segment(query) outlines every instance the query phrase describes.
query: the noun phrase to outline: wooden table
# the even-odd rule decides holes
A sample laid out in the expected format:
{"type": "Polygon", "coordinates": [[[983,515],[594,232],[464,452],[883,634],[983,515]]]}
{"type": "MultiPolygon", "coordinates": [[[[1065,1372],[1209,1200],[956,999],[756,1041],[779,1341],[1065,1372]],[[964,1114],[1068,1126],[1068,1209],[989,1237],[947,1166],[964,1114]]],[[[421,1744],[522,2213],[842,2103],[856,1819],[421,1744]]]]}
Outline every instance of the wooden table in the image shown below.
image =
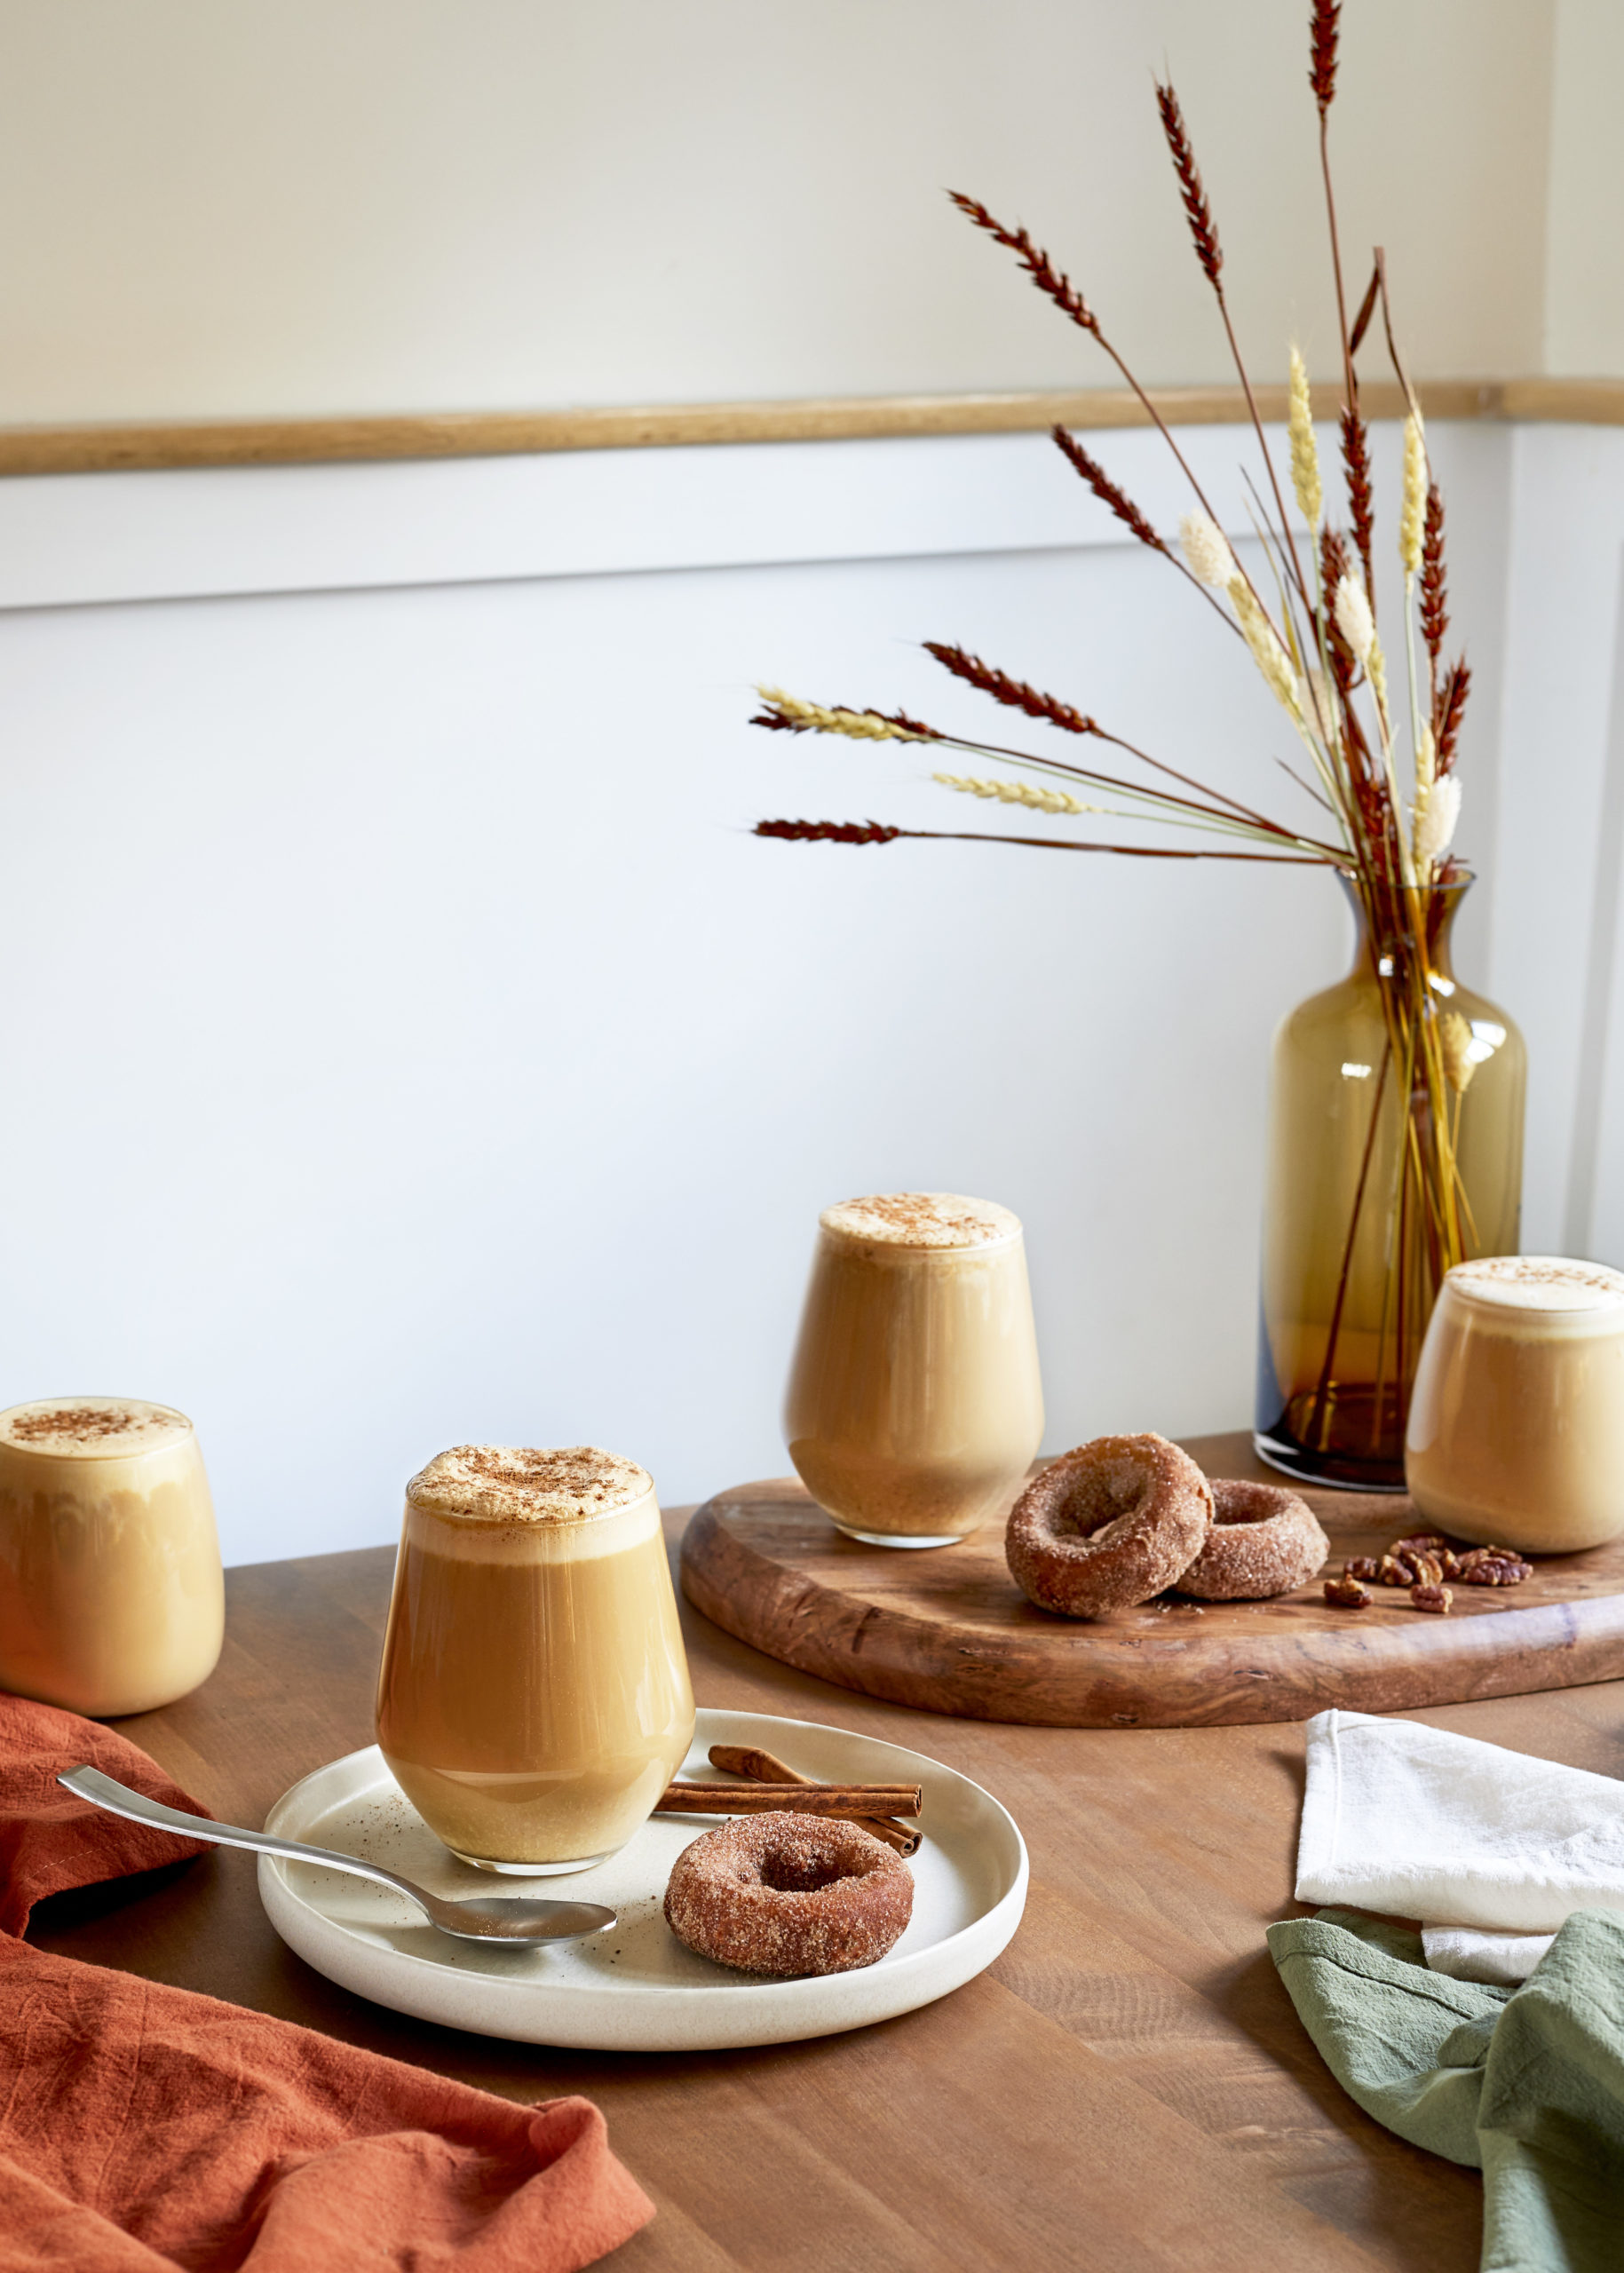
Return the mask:
{"type": "MultiPolygon", "coordinates": [[[[1341,2268],[1467,2273],[1477,2264],[1481,2195],[1477,2174],[1408,2147],[1367,2119],[1339,2090],[1301,2030],[1263,1944],[1264,1925],[1289,1913],[1303,1754],[1299,1727],[1080,1731],[951,1720],[875,1703],[773,1664],[683,1608],[699,1702],[860,1729],[936,1754],[988,1786],[1015,1813],[1032,1850],[1032,1888],[1024,1925],[993,1970],[938,2006],[846,2037],[707,2056],[588,2055],[480,2039],[394,2016],[327,1983],[284,1949],[262,1916],[252,1856],[223,1851],[139,1882],[59,1897],[38,1911],[32,1937],[46,1947],[262,2009],[522,2101],[578,2090],[603,2106],[617,2150],[660,2206],[655,2222],[611,2260],[616,2273],[987,2273],[987,2269],[1099,2269],[1099,2273],[1341,2273],[1341,2268]]],[[[245,1567],[228,1573],[228,1637],[219,1671],[194,1697],[121,1726],[222,1818],[256,1823],[299,1775],[370,1740],[373,1686],[393,1557],[384,1548],[245,1567]]],[[[1624,1772],[1624,1682],[1438,1709],[1414,1718],[1613,1776],[1624,1772]]],[[[1192,1443],[1219,1473],[1248,1471],[1245,1438],[1192,1443]]]]}

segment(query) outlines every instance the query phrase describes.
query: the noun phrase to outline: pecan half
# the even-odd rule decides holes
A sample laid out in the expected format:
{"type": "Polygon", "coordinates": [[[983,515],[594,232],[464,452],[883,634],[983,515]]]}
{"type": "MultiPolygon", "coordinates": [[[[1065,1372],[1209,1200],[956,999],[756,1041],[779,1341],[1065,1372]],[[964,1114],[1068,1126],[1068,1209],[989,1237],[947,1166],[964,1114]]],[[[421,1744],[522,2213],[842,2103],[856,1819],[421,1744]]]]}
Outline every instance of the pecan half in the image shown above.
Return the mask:
{"type": "Polygon", "coordinates": [[[1412,1572],[1414,1585],[1433,1589],[1442,1584],[1444,1573],[1440,1560],[1434,1554],[1411,1549],[1404,1558],[1412,1572]]]}
{"type": "Polygon", "coordinates": [[[1533,1565],[1509,1549],[1480,1548],[1461,1558],[1458,1576],[1465,1583],[1480,1586],[1509,1586],[1520,1584],[1533,1575],[1533,1565]]]}
{"type": "Polygon", "coordinates": [[[1341,1579],[1327,1579],[1324,1582],[1325,1601],[1332,1606],[1357,1610],[1367,1607],[1372,1599],[1369,1590],[1351,1574],[1344,1574],[1341,1579]]]}
{"type": "Polygon", "coordinates": [[[1376,1574],[1380,1583],[1391,1587],[1407,1587],[1414,1582],[1406,1560],[1389,1553],[1380,1556],[1376,1574]]]}
{"type": "Polygon", "coordinates": [[[1450,1588],[1441,1584],[1417,1584],[1411,1588],[1410,1597],[1413,1607],[1419,1611],[1442,1615],[1450,1614],[1454,1596],[1450,1588]]]}
{"type": "Polygon", "coordinates": [[[1403,1537],[1394,1541],[1389,1551],[1396,1556],[1413,1550],[1435,1556],[1446,1548],[1446,1542],[1442,1535],[1434,1533],[1422,1533],[1403,1537]]]}
{"type": "Polygon", "coordinates": [[[1343,1576],[1357,1581],[1371,1581],[1380,1578],[1380,1558],[1373,1556],[1358,1556],[1345,1560],[1343,1567],[1343,1576]]]}

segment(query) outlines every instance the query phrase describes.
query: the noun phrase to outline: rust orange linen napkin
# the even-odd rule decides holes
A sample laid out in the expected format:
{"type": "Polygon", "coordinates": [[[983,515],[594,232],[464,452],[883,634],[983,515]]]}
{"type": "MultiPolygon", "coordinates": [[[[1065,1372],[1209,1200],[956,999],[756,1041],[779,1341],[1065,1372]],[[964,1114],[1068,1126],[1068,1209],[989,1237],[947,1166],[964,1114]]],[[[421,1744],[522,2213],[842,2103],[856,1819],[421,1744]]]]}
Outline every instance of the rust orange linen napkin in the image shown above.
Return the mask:
{"type": "Polygon", "coordinates": [[[173,1862],[186,1845],[80,1803],[53,1782],[57,1768],[85,1761],[169,1803],[203,1811],[118,1733],[43,1705],[0,1697],[0,2273],[574,2273],[624,2242],[653,2215],[653,2206],[610,2151],[602,2114],[578,2096],[525,2107],[262,2015],[36,1949],[20,1937],[32,1905],[48,1894],[173,1862]]]}

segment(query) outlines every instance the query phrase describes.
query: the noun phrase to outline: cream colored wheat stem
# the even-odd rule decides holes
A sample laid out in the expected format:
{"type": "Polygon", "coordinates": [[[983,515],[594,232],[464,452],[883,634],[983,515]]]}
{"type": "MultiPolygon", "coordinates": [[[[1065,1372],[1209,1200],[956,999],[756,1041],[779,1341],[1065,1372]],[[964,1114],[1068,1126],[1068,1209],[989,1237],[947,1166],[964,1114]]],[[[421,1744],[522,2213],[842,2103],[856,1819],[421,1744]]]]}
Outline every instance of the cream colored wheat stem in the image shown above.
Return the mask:
{"type": "Polygon", "coordinates": [[[764,703],[784,717],[811,730],[860,740],[916,742],[937,740],[935,735],[912,731],[873,714],[818,705],[793,696],[780,689],[762,685],[756,690],[764,703]]]}
{"type": "Polygon", "coordinates": [[[1103,813],[1110,809],[1082,802],[1065,790],[980,777],[963,777],[939,772],[931,776],[936,782],[956,791],[1051,814],[1103,813]]]}
{"type": "Polygon", "coordinates": [[[1125,787],[1115,791],[1118,796],[1151,809],[1147,814],[1112,805],[1085,803],[1065,793],[1047,791],[1023,784],[935,772],[932,780],[961,793],[1051,812],[1089,813],[1129,820],[1153,818],[1160,825],[1234,836],[1278,849],[1289,846],[1322,859],[1329,858],[1329,848],[1286,830],[1262,830],[1224,814],[1190,813],[1168,809],[1168,802],[1152,791],[1137,791],[1125,787]],[[1062,796],[1066,802],[1051,804],[1043,800],[1062,796]]]}
{"type": "Polygon", "coordinates": [[[982,743],[943,733],[931,736],[934,746],[1032,770],[1060,773],[1068,780],[1148,805],[1159,820],[1177,816],[1198,816],[1185,825],[1210,826],[1256,838],[1260,843],[1291,844],[1317,855],[1335,857],[1337,849],[1279,825],[1258,825],[1243,815],[1234,816],[1197,800],[1134,786],[1125,781],[1015,748],[982,743]]]}
{"type": "MultiPolygon", "coordinates": [[[[1327,794],[1342,840],[1342,850],[1352,855],[1351,836],[1340,774],[1329,762],[1328,754],[1334,746],[1329,693],[1329,660],[1322,633],[1319,640],[1320,664],[1318,686],[1307,665],[1304,639],[1296,630],[1290,589],[1276,558],[1266,527],[1254,511],[1253,527],[1268,559],[1293,652],[1303,665],[1303,683],[1319,725],[1319,739],[1301,698],[1288,710],[1295,728],[1313,764],[1327,794]]],[[[1311,548],[1317,602],[1323,608],[1318,546],[1311,548]]]]}

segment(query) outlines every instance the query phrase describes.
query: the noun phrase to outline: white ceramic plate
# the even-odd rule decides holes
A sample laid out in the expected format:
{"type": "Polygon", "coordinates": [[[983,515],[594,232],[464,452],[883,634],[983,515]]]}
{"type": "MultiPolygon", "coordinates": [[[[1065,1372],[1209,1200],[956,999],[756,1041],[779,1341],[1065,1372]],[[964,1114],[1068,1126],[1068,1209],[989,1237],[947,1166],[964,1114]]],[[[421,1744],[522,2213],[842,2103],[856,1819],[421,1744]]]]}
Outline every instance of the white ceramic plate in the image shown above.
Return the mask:
{"type": "Polygon", "coordinates": [[[265,1912],[282,1939],[319,1972],[374,2001],[421,2018],[493,2036],[566,2047],[634,2051],[704,2050],[794,2040],[849,2030],[915,2009],[958,1988],[993,1962],[1010,1940],[1023,1913],[1029,1872],[1026,1848],[1012,1818],[985,1790],[941,1763],[899,1746],[822,1725],[749,1713],[701,1710],[684,1776],[714,1777],[707,1750],[717,1743],[764,1747],[819,1780],[917,1782],[923,1786],[923,1844],[909,1863],[916,1886],[909,1928],[878,1965],[836,1976],[776,1982],[735,1973],[693,1954],[674,1938],[661,1916],[665,1885],[677,1855],[713,1821],[674,1817],[649,1820],[623,1850],[591,1870],[561,1878],[495,1880],[451,1857],[401,1795],[376,1746],[352,1754],[305,1777],[276,1802],[265,1827],[277,1835],[368,1857],[443,1895],[530,1894],[604,1902],[620,1912],[618,1928],[587,1940],[521,1952],[458,1943],[437,1932],[403,1897],[331,1870],[261,1856],[257,1881],[265,1912]]]}

